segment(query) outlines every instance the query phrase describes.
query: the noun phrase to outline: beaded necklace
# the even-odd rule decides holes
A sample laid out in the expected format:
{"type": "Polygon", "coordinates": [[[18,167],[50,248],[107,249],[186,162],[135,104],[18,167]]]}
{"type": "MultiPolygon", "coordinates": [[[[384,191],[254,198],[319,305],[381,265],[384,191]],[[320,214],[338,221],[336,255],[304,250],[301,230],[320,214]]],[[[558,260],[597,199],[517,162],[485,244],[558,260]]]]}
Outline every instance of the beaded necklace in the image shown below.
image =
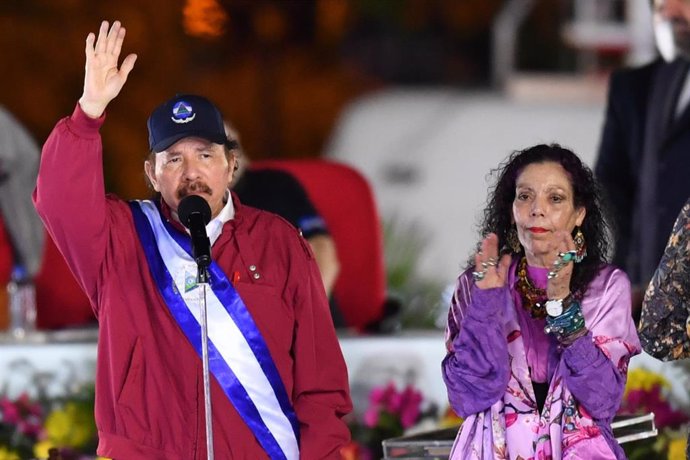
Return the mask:
{"type": "Polygon", "coordinates": [[[529,311],[532,318],[542,319],[546,317],[545,303],[547,299],[546,290],[535,287],[529,279],[527,272],[527,264],[526,257],[523,256],[518,266],[517,273],[517,289],[520,294],[522,300],[522,304],[525,309],[529,311]]]}

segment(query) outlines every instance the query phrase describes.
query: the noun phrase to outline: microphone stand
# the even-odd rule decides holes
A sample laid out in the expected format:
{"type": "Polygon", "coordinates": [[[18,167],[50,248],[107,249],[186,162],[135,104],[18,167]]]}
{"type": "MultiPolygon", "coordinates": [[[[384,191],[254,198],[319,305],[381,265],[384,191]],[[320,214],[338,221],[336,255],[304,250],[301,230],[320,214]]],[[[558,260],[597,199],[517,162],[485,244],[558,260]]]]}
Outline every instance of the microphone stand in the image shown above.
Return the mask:
{"type": "Polygon", "coordinates": [[[206,291],[209,281],[209,276],[208,267],[210,259],[203,257],[198,257],[196,261],[198,266],[197,281],[198,286],[201,288],[199,292],[200,296],[199,300],[201,323],[201,336],[202,354],[203,374],[206,436],[207,456],[207,460],[214,460],[213,434],[212,427],[212,417],[211,396],[209,367],[208,344],[208,331],[207,314],[206,291]]]}
{"type": "Polygon", "coordinates": [[[208,268],[211,263],[210,243],[205,226],[211,220],[211,211],[209,205],[202,197],[195,195],[189,195],[181,200],[178,207],[178,214],[182,223],[189,231],[191,239],[192,254],[197,266],[197,284],[200,288],[199,293],[200,320],[204,393],[207,460],[214,460],[214,452],[212,422],[211,391],[209,369],[208,336],[207,294],[207,289],[209,282],[209,273],[208,268]]]}

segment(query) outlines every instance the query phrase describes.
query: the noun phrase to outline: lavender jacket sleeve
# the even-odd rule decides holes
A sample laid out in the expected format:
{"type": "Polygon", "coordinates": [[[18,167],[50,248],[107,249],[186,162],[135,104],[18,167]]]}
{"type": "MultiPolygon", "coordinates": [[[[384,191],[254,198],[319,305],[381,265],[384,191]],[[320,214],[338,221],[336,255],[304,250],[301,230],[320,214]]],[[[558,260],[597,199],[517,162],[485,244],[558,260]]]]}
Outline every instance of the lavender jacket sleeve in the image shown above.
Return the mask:
{"type": "Polygon", "coordinates": [[[508,384],[510,373],[507,340],[503,328],[503,311],[510,302],[508,288],[482,289],[477,288],[467,272],[459,277],[456,291],[450,306],[446,340],[448,354],[442,363],[443,376],[447,389],[449,401],[455,412],[462,417],[486,410],[502,397],[508,384]]]}
{"type": "Polygon", "coordinates": [[[611,421],[621,404],[626,380],[627,366],[629,359],[640,351],[640,345],[630,311],[630,283],[626,275],[620,270],[607,265],[591,283],[582,302],[582,308],[586,324],[590,331],[587,335],[577,340],[562,352],[563,365],[562,369],[566,385],[577,400],[595,420],[611,421]]]}

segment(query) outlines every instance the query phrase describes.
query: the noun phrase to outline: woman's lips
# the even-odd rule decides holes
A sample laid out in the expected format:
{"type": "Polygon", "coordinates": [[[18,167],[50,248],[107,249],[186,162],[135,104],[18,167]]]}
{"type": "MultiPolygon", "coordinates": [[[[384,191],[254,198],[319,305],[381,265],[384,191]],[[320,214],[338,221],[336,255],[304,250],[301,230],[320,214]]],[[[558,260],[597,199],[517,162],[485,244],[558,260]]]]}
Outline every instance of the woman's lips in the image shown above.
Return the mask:
{"type": "Polygon", "coordinates": [[[531,227],[527,229],[533,233],[544,233],[548,232],[548,230],[544,228],[540,227],[531,227]]]}

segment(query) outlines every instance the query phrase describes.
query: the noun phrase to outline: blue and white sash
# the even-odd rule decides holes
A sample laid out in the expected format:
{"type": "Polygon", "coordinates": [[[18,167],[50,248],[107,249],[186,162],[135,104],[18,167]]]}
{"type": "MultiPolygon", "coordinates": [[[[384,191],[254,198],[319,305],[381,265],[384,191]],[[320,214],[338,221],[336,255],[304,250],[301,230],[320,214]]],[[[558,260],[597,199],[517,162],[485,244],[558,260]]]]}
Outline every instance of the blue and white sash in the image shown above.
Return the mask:
{"type": "MultiPolygon", "coordinates": [[[[210,287],[207,291],[209,366],[211,372],[229,399],[271,459],[283,459],[290,460],[299,458],[299,425],[285,388],[265,342],[244,303],[219,266],[213,261],[210,267],[210,287]]],[[[188,280],[196,274],[197,269],[192,255],[190,238],[163,220],[156,205],[150,201],[131,201],[130,205],[136,228],[152,274],[168,308],[197,353],[201,357],[200,309],[198,301],[201,290],[188,280]]]]}

